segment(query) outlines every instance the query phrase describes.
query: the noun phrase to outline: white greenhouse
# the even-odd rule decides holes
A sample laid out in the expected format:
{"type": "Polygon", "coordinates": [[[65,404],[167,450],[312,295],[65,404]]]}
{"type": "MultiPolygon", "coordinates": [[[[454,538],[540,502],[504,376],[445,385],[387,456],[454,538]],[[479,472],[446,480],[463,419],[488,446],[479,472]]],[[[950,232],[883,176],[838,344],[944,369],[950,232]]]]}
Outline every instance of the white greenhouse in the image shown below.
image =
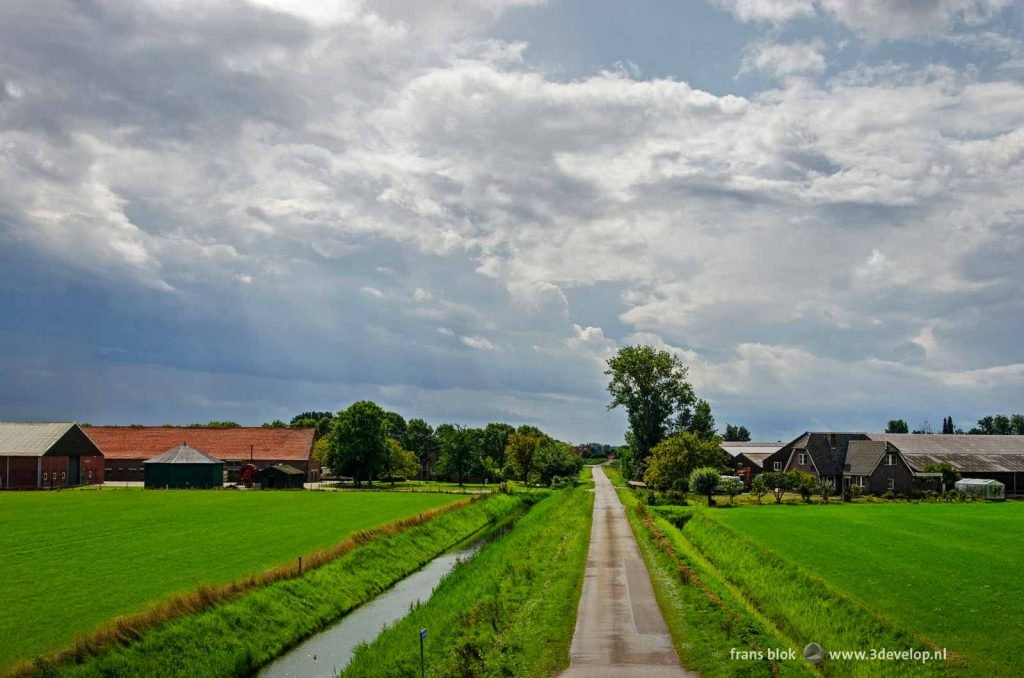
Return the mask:
{"type": "Polygon", "coordinates": [[[1005,485],[998,481],[991,479],[965,478],[955,482],[955,488],[960,491],[983,498],[993,500],[1001,500],[1005,498],[1005,485]]]}

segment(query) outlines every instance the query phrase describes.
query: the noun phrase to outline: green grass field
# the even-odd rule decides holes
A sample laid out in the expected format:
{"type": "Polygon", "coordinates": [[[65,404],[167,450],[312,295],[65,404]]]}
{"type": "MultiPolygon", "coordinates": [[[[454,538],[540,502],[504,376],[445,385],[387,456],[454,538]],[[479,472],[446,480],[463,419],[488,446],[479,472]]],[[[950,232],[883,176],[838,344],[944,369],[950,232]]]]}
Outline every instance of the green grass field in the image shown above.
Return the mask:
{"type": "Polygon", "coordinates": [[[1024,624],[1024,585],[1020,576],[1024,568],[1024,503],[997,504],[913,504],[749,507],[705,512],[712,519],[743,534],[906,630],[926,637],[939,646],[965,656],[974,675],[1018,675],[1024,663],[1024,643],[1020,642],[1019,630],[1024,624]]]}
{"type": "Polygon", "coordinates": [[[0,667],[66,645],[78,634],[91,629],[117,615],[129,613],[172,594],[191,590],[202,584],[225,583],[341,541],[354,531],[371,528],[458,500],[459,496],[413,493],[254,492],[107,490],[51,493],[0,493],[0,578],[5,588],[0,627],[0,667]]]}

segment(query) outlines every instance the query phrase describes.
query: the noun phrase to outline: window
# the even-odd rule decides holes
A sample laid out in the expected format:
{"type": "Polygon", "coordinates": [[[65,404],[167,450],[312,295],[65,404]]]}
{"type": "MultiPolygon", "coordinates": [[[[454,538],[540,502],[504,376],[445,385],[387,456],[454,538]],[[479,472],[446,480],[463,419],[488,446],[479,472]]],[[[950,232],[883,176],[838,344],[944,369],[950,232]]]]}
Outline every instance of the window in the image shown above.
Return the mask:
{"type": "Polygon", "coordinates": [[[858,485],[856,486],[863,488],[865,485],[865,480],[864,476],[858,476],[856,480],[857,480],[856,484],[858,485]]]}
{"type": "Polygon", "coordinates": [[[44,482],[48,480],[48,476],[47,472],[43,472],[42,477],[44,482]]]}
{"type": "Polygon", "coordinates": [[[61,480],[65,480],[66,478],[66,472],[62,471],[61,474],[61,480]]]}
{"type": "Polygon", "coordinates": [[[782,470],[782,466],[781,462],[777,461],[775,461],[773,465],[774,471],[778,472],[782,470]]]}
{"type": "Polygon", "coordinates": [[[894,479],[890,477],[887,482],[887,489],[890,490],[894,490],[894,479]]]}
{"type": "Polygon", "coordinates": [[[887,453],[886,458],[885,465],[892,466],[896,465],[896,455],[892,453],[887,453]]]}
{"type": "Polygon", "coordinates": [[[804,453],[802,453],[798,455],[798,464],[801,465],[806,465],[807,461],[807,455],[804,453]]]}
{"type": "Polygon", "coordinates": [[[90,469],[88,472],[88,478],[91,479],[92,479],[93,475],[93,473],[90,469]]]}

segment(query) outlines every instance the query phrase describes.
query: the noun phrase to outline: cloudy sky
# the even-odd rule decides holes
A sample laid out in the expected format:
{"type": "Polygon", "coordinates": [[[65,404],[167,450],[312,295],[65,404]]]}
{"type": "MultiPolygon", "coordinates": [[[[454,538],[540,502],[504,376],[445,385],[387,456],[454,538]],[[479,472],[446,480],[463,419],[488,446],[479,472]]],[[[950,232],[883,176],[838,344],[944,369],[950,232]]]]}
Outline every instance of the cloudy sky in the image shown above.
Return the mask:
{"type": "Polygon", "coordinates": [[[712,402],[718,422],[744,423],[760,438],[784,439],[806,429],[879,430],[891,416],[936,423],[949,413],[963,426],[985,413],[1024,410],[1024,4],[1019,0],[515,0],[203,0],[4,0],[0,10],[0,419],[160,424],[226,419],[255,424],[306,409],[337,409],[363,397],[432,421],[534,423],[568,440],[621,441],[625,417],[607,412],[603,361],[620,345],[641,342],[667,347],[686,361],[698,393],[712,402]]]}

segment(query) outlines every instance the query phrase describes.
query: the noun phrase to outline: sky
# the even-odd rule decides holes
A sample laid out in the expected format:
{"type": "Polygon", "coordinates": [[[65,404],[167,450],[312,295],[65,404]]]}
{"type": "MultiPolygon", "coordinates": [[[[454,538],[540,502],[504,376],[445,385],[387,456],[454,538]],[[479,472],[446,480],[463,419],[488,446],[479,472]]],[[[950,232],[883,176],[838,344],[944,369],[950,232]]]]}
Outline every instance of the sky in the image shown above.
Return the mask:
{"type": "Polygon", "coordinates": [[[621,443],[626,417],[608,409],[604,361],[624,344],[648,343],[679,355],[699,396],[711,402],[718,424],[744,424],[758,440],[787,440],[804,430],[880,430],[891,417],[936,426],[947,414],[966,429],[982,414],[1024,411],[1024,3],[1020,0],[455,0],[433,3],[405,0],[4,0],[0,10],[0,420],[70,420],[100,424],[153,424],[227,420],[254,425],[307,410],[338,410],[361,398],[430,422],[534,424],[565,440],[621,443]]]}

